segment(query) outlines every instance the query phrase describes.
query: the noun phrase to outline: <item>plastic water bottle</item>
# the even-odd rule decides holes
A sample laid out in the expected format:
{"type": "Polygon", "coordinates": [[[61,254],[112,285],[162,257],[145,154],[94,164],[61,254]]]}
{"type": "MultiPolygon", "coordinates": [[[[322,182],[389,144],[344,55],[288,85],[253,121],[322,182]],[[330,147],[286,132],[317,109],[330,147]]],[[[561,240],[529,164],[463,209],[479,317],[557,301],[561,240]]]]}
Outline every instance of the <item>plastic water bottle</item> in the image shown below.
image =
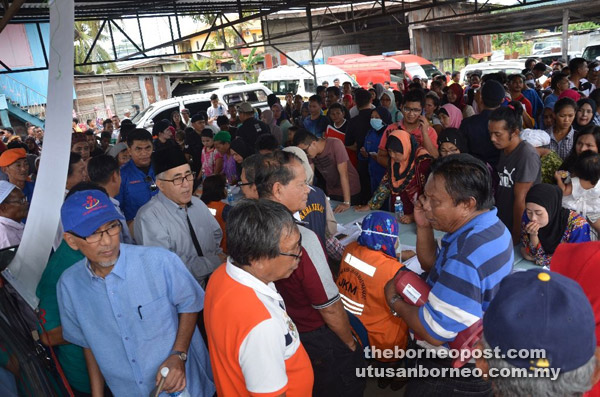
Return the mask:
{"type": "Polygon", "coordinates": [[[229,205],[233,205],[234,199],[234,197],[231,186],[228,183],[227,188],[227,201],[229,205]]]}
{"type": "Polygon", "coordinates": [[[403,204],[401,200],[400,196],[396,196],[394,207],[395,216],[397,221],[400,222],[400,218],[404,216],[403,204]]]}

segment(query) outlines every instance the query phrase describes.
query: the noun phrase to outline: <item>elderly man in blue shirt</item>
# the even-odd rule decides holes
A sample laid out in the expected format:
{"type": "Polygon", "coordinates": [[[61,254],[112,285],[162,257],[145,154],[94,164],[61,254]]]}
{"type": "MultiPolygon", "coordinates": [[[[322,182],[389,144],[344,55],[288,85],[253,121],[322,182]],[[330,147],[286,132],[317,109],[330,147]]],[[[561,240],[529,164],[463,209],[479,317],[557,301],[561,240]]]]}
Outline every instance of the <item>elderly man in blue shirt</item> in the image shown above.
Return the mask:
{"type": "Polygon", "coordinates": [[[65,271],[58,282],[57,291],[64,340],[83,347],[93,395],[101,395],[105,382],[115,396],[148,396],[161,379],[160,370],[164,367],[170,368],[162,391],[170,393],[186,390],[193,396],[212,396],[215,391],[208,355],[203,341],[196,327],[198,312],[203,309],[204,292],[176,255],[164,249],[120,244],[119,237],[122,217],[117,211],[107,195],[97,190],[79,191],[67,198],[61,209],[61,216],[65,232],[64,239],[71,248],[81,251],[85,258],[65,271]]]}
{"type": "MultiPolygon", "coordinates": [[[[457,337],[458,333],[465,330],[479,321],[496,293],[501,280],[511,272],[514,257],[511,234],[497,216],[497,211],[493,206],[493,199],[490,173],[484,163],[467,154],[457,154],[439,159],[432,168],[423,193],[415,205],[415,221],[417,225],[417,255],[422,268],[429,273],[426,282],[431,289],[424,305],[417,307],[404,301],[397,293],[393,279],[385,285],[385,295],[392,312],[406,321],[416,338],[416,349],[444,348],[457,337]],[[433,228],[447,233],[442,240],[439,250],[433,232],[433,228]]],[[[490,384],[479,377],[440,378],[411,379],[405,390],[405,396],[439,396],[478,393],[485,395],[492,392],[490,384]]],[[[452,359],[424,359],[417,360],[417,365],[429,368],[452,367],[452,359]]],[[[465,365],[475,368],[473,363],[465,365]]]]}

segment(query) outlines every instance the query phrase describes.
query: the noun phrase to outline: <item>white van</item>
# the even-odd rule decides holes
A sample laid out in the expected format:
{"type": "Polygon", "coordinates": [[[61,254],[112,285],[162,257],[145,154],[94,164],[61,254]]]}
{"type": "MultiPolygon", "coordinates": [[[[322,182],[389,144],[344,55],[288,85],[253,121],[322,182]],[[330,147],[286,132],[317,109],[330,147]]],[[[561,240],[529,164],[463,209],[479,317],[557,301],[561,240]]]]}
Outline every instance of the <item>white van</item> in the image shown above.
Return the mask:
{"type": "Polygon", "coordinates": [[[508,75],[522,72],[525,67],[525,59],[517,59],[515,60],[509,60],[484,62],[468,65],[460,71],[460,75],[463,85],[468,85],[468,80],[467,75],[476,70],[481,71],[482,75],[500,72],[504,72],[508,75]]]}
{"type": "Polygon", "coordinates": [[[582,57],[586,59],[586,60],[590,62],[598,60],[600,60],[600,39],[594,39],[587,45],[583,52],[582,57]]]}
{"type": "Polygon", "coordinates": [[[211,104],[210,96],[215,93],[219,98],[219,102],[226,106],[243,102],[247,102],[251,103],[253,107],[263,110],[268,108],[267,100],[267,96],[272,94],[271,90],[259,83],[254,83],[220,89],[210,93],[189,95],[167,99],[153,103],[133,118],[132,121],[138,128],[145,128],[151,131],[155,122],[164,119],[170,120],[172,113],[176,110],[180,110],[187,108],[192,116],[201,111],[206,111],[211,104]]]}
{"type": "Polygon", "coordinates": [[[229,81],[216,82],[205,84],[200,85],[195,88],[196,94],[211,93],[215,91],[220,90],[227,88],[237,87],[247,85],[247,82],[243,80],[233,80],[229,81]]]}
{"type": "MultiPolygon", "coordinates": [[[[277,95],[283,97],[289,92],[300,95],[307,98],[316,93],[316,88],[312,74],[308,73],[306,70],[312,71],[312,65],[307,65],[305,70],[297,66],[280,66],[276,68],[264,70],[260,73],[258,78],[259,82],[267,87],[277,95]]],[[[339,79],[340,85],[347,81],[351,82],[353,86],[358,87],[358,83],[348,74],[336,66],[330,65],[315,65],[317,81],[321,85],[323,81],[327,81],[331,87],[335,78],[339,79]]]]}

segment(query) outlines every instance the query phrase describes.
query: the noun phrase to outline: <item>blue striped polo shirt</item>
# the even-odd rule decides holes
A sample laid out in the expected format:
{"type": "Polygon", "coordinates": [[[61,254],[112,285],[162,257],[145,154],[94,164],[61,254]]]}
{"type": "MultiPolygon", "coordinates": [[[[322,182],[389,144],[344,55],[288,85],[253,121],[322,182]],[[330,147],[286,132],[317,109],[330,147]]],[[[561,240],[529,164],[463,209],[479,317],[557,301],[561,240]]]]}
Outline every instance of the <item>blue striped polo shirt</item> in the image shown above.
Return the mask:
{"type": "Polygon", "coordinates": [[[501,280],[511,272],[514,258],[511,234],[497,216],[497,208],[492,209],[477,216],[453,233],[448,233],[443,237],[434,268],[430,272],[427,282],[431,289],[428,301],[419,311],[420,320],[429,334],[434,338],[441,341],[453,341],[458,332],[467,328],[480,319],[498,290],[501,280]]]}

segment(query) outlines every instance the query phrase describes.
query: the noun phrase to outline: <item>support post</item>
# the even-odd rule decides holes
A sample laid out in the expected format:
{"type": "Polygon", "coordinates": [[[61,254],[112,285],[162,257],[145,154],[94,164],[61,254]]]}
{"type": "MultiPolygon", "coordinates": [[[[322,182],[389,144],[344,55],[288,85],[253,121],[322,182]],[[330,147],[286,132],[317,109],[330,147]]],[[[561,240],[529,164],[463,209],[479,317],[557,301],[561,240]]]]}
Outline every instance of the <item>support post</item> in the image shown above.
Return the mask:
{"type": "Polygon", "coordinates": [[[568,35],[569,13],[569,9],[567,8],[568,9],[563,9],[562,26],[562,42],[561,46],[562,52],[562,58],[566,61],[568,61],[568,35]]]}
{"type": "Polygon", "coordinates": [[[50,11],[50,52],[49,59],[46,131],[44,142],[44,153],[42,154],[34,193],[23,236],[15,257],[2,273],[5,278],[34,310],[40,301],[36,296],[35,291],[49,258],[60,221],[60,209],[63,202],[69,159],[73,96],[74,48],[73,38],[74,0],[50,0],[48,3],[50,11]]]}
{"type": "Polygon", "coordinates": [[[315,55],[313,51],[313,37],[312,35],[313,31],[312,18],[311,7],[309,3],[306,8],[306,12],[309,34],[309,51],[310,51],[313,74],[313,78],[315,87],[315,90],[318,85],[316,73],[316,68],[314,60],[315,55]]]}

